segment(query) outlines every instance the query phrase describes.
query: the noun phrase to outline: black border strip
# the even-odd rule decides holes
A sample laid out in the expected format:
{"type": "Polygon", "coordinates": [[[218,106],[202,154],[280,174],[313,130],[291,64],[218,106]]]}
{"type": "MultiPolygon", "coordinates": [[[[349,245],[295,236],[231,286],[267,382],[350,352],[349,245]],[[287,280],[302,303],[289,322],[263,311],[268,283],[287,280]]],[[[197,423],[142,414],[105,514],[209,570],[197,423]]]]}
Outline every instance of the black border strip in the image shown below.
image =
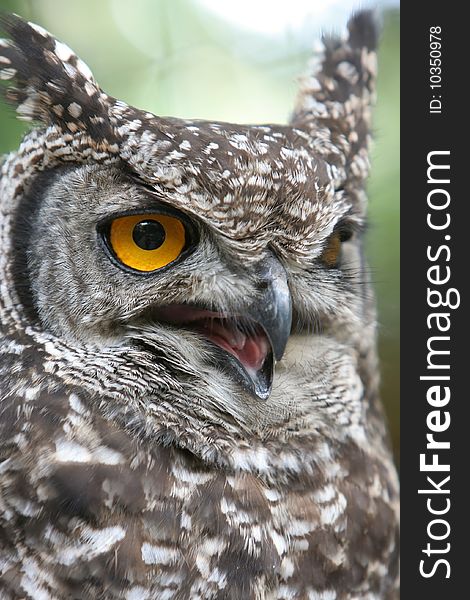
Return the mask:
{"type": "Polygon", "coordinates": [[[470,452],[467,443],[470,439],[466,410],[469,400],[464,378],[470,374],[467,364],[469,321],[466,311],[465,277],[469,252],[465,233],[470,192],[464,186],[468,150],[463,148],[470,131],[468,120],[468,63],[470,56],[467,43],[470,33],[467,22],[457,3],[429,1],[422,4],[407,2],[401,9],[401,333],[402,535],[402,599],[450,599],[467,597],[467,538],[470,528],[466,515],[470,508],[468,487],[469,475],[468,459],[470,452]],[[430,434],[443,445],[438,448],[427,448],[430,434]],[[433,168],[427,172],[430,164],[450,165],[450,169],[433,168]],[[432,61],[442,69],[431,72],[432,61]],[[428,465],[434,461],[438,466],[433,472],[428,465]],[[440,82],[441,87],[430,88],[440,82]],[[432,208],[440,203],[443,208],[432,208]]]}

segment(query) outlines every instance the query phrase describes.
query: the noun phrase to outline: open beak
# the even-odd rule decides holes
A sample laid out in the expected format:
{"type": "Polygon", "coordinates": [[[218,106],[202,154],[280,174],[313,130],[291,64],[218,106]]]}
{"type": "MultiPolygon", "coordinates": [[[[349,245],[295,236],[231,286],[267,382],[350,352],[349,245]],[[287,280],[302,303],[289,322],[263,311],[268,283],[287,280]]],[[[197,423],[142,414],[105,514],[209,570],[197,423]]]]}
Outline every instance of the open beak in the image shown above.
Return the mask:
{"type": "Polygon", "coordinates": [[[292,318],[292,305],[290,292],[288,287],[286,271],[279,261],[272,254],[259,266],[260,286],[263,290],[261,297],[247,309],[247,316],[260,325],[266,333],[277,361],[281,360],[284,353],[291,330],[292,318]]]}
{"type": "Polygon", "coordinates": [[[215,357],[218,366],[238,381],[242,386],[259,399],[265,400],[269,397],[272,387],[275,365],[283,356],[291,330],[292,314],[292,303],[285,270],[275,256],[271,254],[257,265],[258,285],[259,291],[255,300],[235,315],[228,315],[184,304],[159,307],[155,309],[154,316],[158,321],[176,325],[196,332],[202,335],[216,347],[215,357]]]}
{"type": "Polygon", "coordinates": [[[269,347],[262,364],[257,370],[247,369],[242,363],[234,366],[237,370],[241,370],[241,382],[244,386],[261,400],[266,400],[271,392],[276,362],[281,360],[284,353],[291,330],[292,316],[292,305],[290,292],[287,283],[286,271],[278,260],[273,255],[269,255],[258,267],[260,295],[244,312],[244,316],[259,326],[269,342],[269,347]]]}

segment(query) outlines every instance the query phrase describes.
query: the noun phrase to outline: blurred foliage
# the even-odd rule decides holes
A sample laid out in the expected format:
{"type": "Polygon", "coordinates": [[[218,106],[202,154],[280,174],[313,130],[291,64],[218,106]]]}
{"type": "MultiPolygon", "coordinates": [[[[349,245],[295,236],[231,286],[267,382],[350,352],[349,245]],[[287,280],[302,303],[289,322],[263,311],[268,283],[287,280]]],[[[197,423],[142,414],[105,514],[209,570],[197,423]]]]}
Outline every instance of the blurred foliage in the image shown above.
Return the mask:
{"type": "MultiPolygon", "coordinates": [[[[298,75],[304,73],[313,38],[319,38],[319,31],[299,34],[289,30],[279,37],[261,35],[235,27],[206,10],[194,0],[101,0],[68,0],[59,3],[55,0],[0,0],[1,10],[15,12],[44,26],[76,51],[92,68],[100,84],[107,92],[131,104],[158,114],[189,118],[202,118],[240,122],[285,122],[293,105],[298,75]]],[[[384,26],[379,57],[378,101],[375,113],[375,143],[372,155],[372,174],[369,186],[371,204],[367,251],[379,304],[379,345],[383,375],[382,394],[388,412],[397,459],[399,434],[399,97],[399,11],[389,11],[384,14],[384,26]]],[[[0,154],[16,148],[26,126],[16,121],[11,110],[0,105],[0,154]]]]}
{"type": "Polygon", "coordinates": [[[399,197],[400,165],[399,134],[400,112],[399,43],[399,11],[386,13],[379,57],[378,100],[375,111],[374,126],[376,140],[372,154],[372,167],[369,185],[370,208],[369,219],[370,223],[366,249],[378,300],[379,342],[379,353],[381,360],[382,384],[382,396],[387,410],[397,463],[399,463],[400,387],[400,277],[399,268],[400,256],[399,235],[400,206],[399,197]]]}

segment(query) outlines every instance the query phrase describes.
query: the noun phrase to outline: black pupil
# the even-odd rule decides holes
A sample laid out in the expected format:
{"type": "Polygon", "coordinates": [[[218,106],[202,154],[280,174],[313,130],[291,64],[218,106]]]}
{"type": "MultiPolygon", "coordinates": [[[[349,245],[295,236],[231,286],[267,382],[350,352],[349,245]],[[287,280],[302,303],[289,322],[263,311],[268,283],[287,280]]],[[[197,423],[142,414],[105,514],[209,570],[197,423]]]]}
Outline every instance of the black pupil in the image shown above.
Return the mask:
{"type": "Polygon", "coordinates": [[[150,219],[139,222],[135,226],[132,235],[134,241],[136,245],[145,250],[154,250],[160,247],[164,243],[166,235],[164,227],[158,222],[150,219]]]}

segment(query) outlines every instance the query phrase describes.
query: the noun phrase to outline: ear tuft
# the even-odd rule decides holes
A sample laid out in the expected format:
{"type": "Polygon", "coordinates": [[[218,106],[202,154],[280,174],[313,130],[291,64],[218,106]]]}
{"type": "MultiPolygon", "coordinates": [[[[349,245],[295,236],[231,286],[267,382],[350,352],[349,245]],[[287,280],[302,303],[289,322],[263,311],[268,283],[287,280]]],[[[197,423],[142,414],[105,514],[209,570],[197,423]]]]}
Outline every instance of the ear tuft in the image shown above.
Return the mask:
{"type": "Polygon", "coordinates": [[[16,15],[0,15],[0,26],[11,39],[0,39],[0,79],[6,82],[4,93],[6,100],[16,108],[18,118],[27,121],[39,121],[46,125],[56,125],[61,129],[72,134],[80,131],[93,134],[95,138],[110,138],[108,110],[109,100],[99,87],[87,65],[67,46],[56,39],[42,27],[25,21],[16,15]]]}
{"type": "Polygon", "coordinates": [[[371,11],[362,11],[353,15],[349,21],[347,34],[343,39],[336,36],[325,36],[323,40],[323,51],[321,56],[316,58],[309,75],[302,81],[297,104],[291,122],[294,127],[308,132],[313,150],[337,168],[337,185],[346,185],[350,182],[357,186],[368,176],[368,151],[371,123],[371,106],[375,100],[376,60],[376,50],[379,28],[375,14],[371,11]]]}
{"type": "Polygon", "coordinates": [[[380,27],[377,13],[370,11],[361,11],[353,14],[348,23],[349,38],[349,42],[352,48],[365,48],[370,51],[377,49],[380,27]]]}

